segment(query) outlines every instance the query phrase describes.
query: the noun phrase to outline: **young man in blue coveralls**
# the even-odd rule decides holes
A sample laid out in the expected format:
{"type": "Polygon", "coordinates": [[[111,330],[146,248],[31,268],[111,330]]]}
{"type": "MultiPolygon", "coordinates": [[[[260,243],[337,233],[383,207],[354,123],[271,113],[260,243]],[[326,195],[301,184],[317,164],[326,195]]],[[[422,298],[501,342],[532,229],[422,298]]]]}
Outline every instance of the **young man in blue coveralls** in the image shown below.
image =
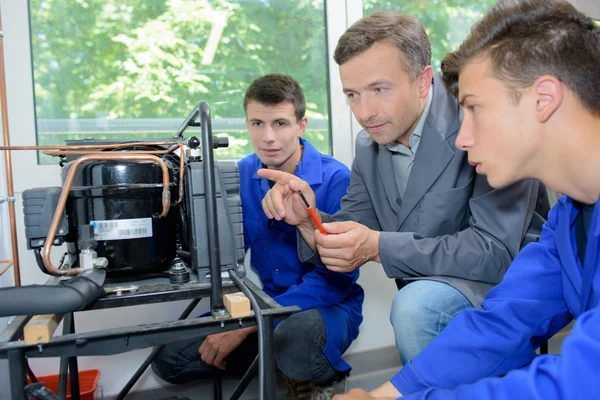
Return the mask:
{"type": "MultiPolygon", "coordinates": [[[[305,97],[298,83],[287,75],[271,74],[257,79],[247,89],[244,100],[247,127],[255,153],[239,161],[245,244],[245,249],[251,249],[251,265],[258,273],[264,286],[263,290],[283,306],[297,306],[302,310],[280,323],[275,330],[275,355],[277,367],[285,375],[289,393],[288,398],[330,399],[351,368],[341,357],[358,334],[362,316],[363,289],[357,284],[358,270],[348,274],[332,272],[323,267],[299,261],[296,248],[296,228],[281,221],[268,220],[262,210],[261,202],[270,185],[269,180],[258,177],[256,171],[264,167],[291,173],[308,182],[317,195],[319,209],[335,214],[340,208],[340,202],[349,184],[350,171],[346,166],[327,155],[320,153],[302,136],[307,126],[305,97]]],[[[166,346],[154,362],[154,370],[163,379],[172,383],[182,383],[212,376],[215,368],[234,375],[243,374],[258,352],[256,327],[250,327],[166,346]]]]}
{"type": "Polygon", "coordinates": [[[500,0],[472,30],[470,35],[456,52],[448,54],[441,65],[446,85],[456,94],[466,114],[455,145],[466,151],[477,172],[486,175],[492,187],[503,187],[524,178],[537,178],[553,190],[565,194],[551,211],[539,242],[527,245],[515,259],[501,283],[490,292],[483,303],[483,310],[471,309],[461,312],[429,346],[387,383],[370,393],[358,390],[334,398],[341,400],[382,398],[439,399],[600,399],[600,199],[600,31],[593,21],[564,0],[500,0]],[[537,348],[572,320],[577,321],[563,344],[561,355],[536,355],[537,348]]]}

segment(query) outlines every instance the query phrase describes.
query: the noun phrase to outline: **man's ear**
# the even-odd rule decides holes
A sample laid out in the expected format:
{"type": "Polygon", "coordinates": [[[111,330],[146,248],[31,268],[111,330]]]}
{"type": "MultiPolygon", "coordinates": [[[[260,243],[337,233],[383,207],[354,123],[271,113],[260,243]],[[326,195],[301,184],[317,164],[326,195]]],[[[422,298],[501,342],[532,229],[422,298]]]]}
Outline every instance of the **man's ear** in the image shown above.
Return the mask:
{"type": "Polygon", "coordinates": [[[562,103],[564,94],[563,91],[563,85],[555,76],[545,75],[536,80],[532,86],[535,91],[536,101],[536,115],[538,122],[545,123],[556,111],[562,103]]]}
{"type": "Polygon", "coordinates": [[[302,136],[304,133],[307,127],[308,121],[307,117],[303,117],[298,123],[300,129],[298,133],[298,137],[302,136]]]}
{"type": "Polygon", "coordinates": [[[431,66],[427,66],[421,75],[418,80],[419,88],[419,93],[421,98],[427,98],[429,91],[431,87],[433,76],[433,69],[431,66]]]}

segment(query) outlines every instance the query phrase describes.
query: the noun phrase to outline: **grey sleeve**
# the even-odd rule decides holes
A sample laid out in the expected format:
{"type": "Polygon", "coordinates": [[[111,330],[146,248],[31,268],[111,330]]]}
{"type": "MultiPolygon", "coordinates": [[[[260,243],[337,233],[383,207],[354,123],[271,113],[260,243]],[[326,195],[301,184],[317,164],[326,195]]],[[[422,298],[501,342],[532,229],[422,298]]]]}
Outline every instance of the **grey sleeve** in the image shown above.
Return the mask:
{"type": "MultiPolygon", "coordinates": [[[[345,195],[341,200],[341,209],[333,216],[320,211],[321,220],[325,223],[335,221],[353,221],[364,225],[375,231],[380,231],[381,229],[378,221],[369,195],[363,183],[363,179],[357,164],[355,160],[352,165],[352,169],[350,177],[350,184],[345,195]]],[[[310,248],[299,233],[297,235],[297,248],[299,259],[303,262],[308,262],[316,264],[322,264],[319,255],[310,248]]]]}
{"type": "Polygon", "coordinates": [[[425,238],[411,232],[380,232],[379,253],[383,267],[387,275],[392,278],[401,278],[427,276],[448,276],[490,283],[499,283],[512,261],[520,249],[521,243],[533,217],[537,200],[539,182],[534,180],[521,181],[503,189],[492,189],[484,176],[477,176],[469,203],[470,214],[467,228],[456,233],[432,238],[425,238]]]}

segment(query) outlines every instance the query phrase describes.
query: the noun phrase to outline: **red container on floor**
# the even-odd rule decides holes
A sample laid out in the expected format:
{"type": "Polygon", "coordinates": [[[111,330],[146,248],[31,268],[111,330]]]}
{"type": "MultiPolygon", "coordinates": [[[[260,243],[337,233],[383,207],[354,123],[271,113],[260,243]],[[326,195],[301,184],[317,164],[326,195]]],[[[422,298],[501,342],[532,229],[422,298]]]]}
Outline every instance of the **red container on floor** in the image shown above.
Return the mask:
{"type": "MultiPolygon", "coordinates": [[[[94,395],[97,391],[100,374],[99,370],[93,369],[95,370],[89,370],[79,371],[80,400],[94,400],[94,395]]],[[[55,394],[58,395],[58,375],[37,377],[38,381],[43,382],[45,386],[55,394]]],[[[67,400],[71,400],[69,380],[67,381],[67,400]]],[[[29,379],[28,383],[32,383],[29,379]]]]}

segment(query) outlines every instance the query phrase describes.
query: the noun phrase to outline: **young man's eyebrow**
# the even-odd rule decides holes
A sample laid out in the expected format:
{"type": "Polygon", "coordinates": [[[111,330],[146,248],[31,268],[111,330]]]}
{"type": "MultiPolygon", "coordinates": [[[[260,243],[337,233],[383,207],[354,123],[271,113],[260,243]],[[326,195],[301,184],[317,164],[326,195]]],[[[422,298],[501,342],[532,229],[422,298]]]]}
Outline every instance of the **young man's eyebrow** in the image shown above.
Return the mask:
{"type": "Polygon", "coordinates": [[[467,98],[472,97],[477,97],[473,94],[466,94],[463,96],[461,96],[459,103],[461,107],[464,106],[464,102],[465,102],[467,98]]]}

